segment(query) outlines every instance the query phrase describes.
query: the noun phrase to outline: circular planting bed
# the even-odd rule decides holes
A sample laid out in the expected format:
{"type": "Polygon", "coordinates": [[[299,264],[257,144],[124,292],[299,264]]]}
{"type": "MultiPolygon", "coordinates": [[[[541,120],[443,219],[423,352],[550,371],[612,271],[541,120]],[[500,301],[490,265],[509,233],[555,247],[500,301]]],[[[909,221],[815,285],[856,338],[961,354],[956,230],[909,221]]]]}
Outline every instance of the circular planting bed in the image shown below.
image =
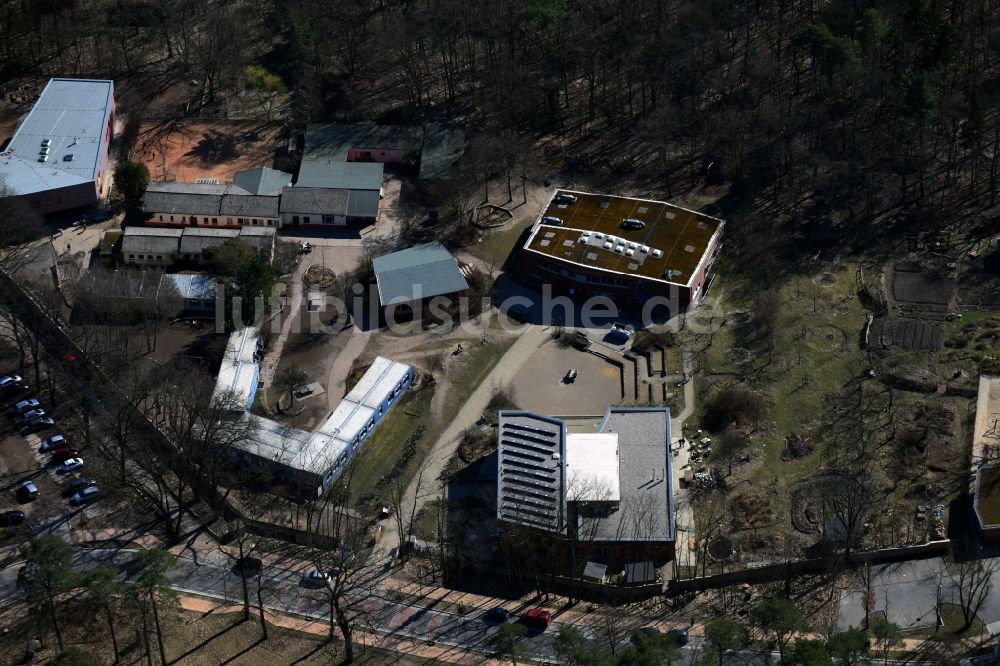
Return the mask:
{"type": "Polygon", "coordinates": [[[718,561],[727,561],[735,558],[737,551],[736,546],[732,538],[726,535],[719,535],[712,539],[708,546],[707,552],[712,559],[718,561]]]}
{"type": "Polygon", "coordinates": [[[848,473],[834,470],[824,470],[798,482],[789,491],[789,506],[791,514],[791,522],[797,531],[807,534],[817,534],[821,532],[821,523],[823,512],[823,497],[840,490],[845,485],[858,484],[857,480],[848,473]]]}
{"type": "Polygon", "coordinates": [[[307,270],[303,278],[305,282],[311,286],[324,289],[329,287],[335,282],[335,273],[330,269],[317,265],[311,265],[307,270]]]}
{"type": "Polygon", "coordinates": [[[749,323],[751,316],[749,312],[740,310],[736,310],[728,313],[725,316],[726,321],[731,324],[737,325],[741,325],[749,323]]]}
{"type": "Polygon", "coordinates": [[[834,285],[837,281],[837,277],[835,274],[828,272],[823,272],[813,277],[813,282],[818,285],[828,287],[834,285]]]}

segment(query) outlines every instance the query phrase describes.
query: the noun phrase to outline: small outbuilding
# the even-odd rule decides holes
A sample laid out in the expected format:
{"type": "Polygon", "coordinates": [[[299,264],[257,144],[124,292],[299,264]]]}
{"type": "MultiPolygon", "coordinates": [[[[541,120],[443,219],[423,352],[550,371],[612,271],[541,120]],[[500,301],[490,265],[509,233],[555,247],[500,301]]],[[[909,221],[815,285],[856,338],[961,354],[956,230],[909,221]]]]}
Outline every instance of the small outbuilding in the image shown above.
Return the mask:
{"type": "Polygon", "coordinates": [[[418,316],[432,299],[457,296],[467,291],[469,286],[456,259],[440,242],[434,241],[375,258],[373,264],[380,300],[387,317],[403,315],[418,316]]]}

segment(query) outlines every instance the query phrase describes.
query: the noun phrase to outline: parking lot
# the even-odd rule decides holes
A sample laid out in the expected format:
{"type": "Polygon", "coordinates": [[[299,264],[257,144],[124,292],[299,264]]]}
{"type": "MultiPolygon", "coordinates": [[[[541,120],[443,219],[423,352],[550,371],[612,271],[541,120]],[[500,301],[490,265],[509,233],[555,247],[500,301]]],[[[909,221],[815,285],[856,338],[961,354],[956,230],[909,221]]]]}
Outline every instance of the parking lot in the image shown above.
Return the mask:
{"type": "MultiPolygon", "coordinates": [[[[88,473],[86,468],[64,472],[61,461],[76,457],[71,447],[78,446],[72,435],[59,427],[59,412],[50,408],[44,395],[30,389],[8,388],[0,390],[0,405],[3,413],[0,417],[0,513],[19,511],[24,513],[23,523],[0,530],[0,546],[20,541],[32,533],[68,528],[68,520],[83,509],[70,503],[70,497],[73,492],[70,485],[74,479],[82,479],[88,473]],[[16,414],[14,406],[18,403],[33,398],[39,401],[38,407],[55,420],[55,425],[32,433],[24,426],[22,418],[16,414]],[[58,434],[64,435],[65,440],[63,448],[54,452],[41,452],[43,440],[58,434]],[[33,496],[26,491],[25,482],[30,482],[38,492],[33,496]]],[[[85,451],[78,451],[81,457],[85,455],[85,451]]]]}

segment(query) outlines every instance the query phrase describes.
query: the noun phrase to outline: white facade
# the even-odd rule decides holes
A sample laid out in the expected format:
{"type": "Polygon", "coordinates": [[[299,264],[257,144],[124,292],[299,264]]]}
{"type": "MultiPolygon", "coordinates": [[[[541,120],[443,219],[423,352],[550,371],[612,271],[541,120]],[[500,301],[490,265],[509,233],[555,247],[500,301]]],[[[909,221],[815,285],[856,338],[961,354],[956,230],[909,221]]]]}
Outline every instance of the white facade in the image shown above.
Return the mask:
{"type": "Polygon", "coordinates": [[[260,331],[254,327],[247,327],[231,334],[220,368],[216,385],[216,396],[228,390],[233,393],[247,409],[251,408],[258,387],[259,373],[260,331]]]}

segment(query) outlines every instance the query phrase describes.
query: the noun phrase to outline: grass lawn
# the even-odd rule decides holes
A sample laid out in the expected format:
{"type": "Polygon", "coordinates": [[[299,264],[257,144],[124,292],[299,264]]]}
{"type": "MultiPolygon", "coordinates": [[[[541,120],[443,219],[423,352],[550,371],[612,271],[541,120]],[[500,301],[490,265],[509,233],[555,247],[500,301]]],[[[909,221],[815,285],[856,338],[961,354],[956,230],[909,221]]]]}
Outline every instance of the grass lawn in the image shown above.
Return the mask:
{"type": "Polygon", "coordinates": [[[351,483],[356,495],[378,492],[378,482],[393,469],[408,438],[420,427],[424,427],[424,434],[417,442],[417,450],[400,475],[408,481],[427,452],[434,439],[428,436],[433,427],[431,404],[437,385],[430,385],[408,390],[377,426],[374,432],[364,445],[361,455],[357,457],[351,483]]]}
{"type": "Polygon", "coordinates": [[[363,453],[357,460],[352,485],[359,495],[379,492],[378,481],[390,472],[396,464],[410,435],[423,426],[423,432],[416,443],[416,451],[399,474],[404,483],[408,483],[445,427],[452,421],[463,403],[494,367],[513,342],[513,338],[481,345],[477,341],[469,341],[462,356],[447,359],[445,378],[433,385],[407,391],[401,400],[384,418],[364,446],[363,453]],[[432,404],[434,394],[438,391],[446,391],[441,417],[435,419],[432,404]]]}
{"type": "Polygon", "coordinates": [[[529,227],[535,218],[531,216],[520,219],[516,218],[503,227],[489,231],[484,232],[484,239],[480,242],[465,248],[468,253],[495,267],[494,277],[514,250],[524,230],[529,227]]]}
{"type": "MultiPolygon", "coordinates": [[[[695,365],[704,371],[696,377],[697,409],[690,426],[696,428],[704,409],[704,400],[718,384],[738,377],[769,396],[769,408],[762,432],[755,434],[750,448],[758,451],[748,476],[753,488],[767,488],[775,515],[785,522],[790,518],[787,506],[788,489],[817,469],[821,461],[818,451],[797,461],[781,460],[785,437],[791,433],[805,434],[820,426],[829,395],[864,370],[857,344],[858,332],[864,321],[864,309],[856,296],[852,265],[829,271],[835,278],[822,285],[815,283],[812,276],[795,277],[781,287],[780,306],[774,330],[774,352],[767,353],[764,346],[754,339],[753,325],[728,321],[711,336],[711,344],[695,365]]],[[[724,299],[724,311],[752,310],[752,303],[728,302],[724,299]]],[[[709,339],[702,337],[690,341],[695,349],[703,348],[709,339]]]]}
{"type": "Polygon", "coordinates": [[[964,623],[961,607],[955,604],[942,603],[941,608],[941,616],[942,626],[938,627],[936,632],[933,628],[905,634],[907,638],[924,638],[944,643],[950,643],[967,639],[973,639],[984,635],[985,628],[982,622],[976,617],[969,629],[961,633],[957,633],[964,623]]]}
{"type": "Polygon", "coordinates": [[[975,311],[962,311],[962,319],[958,319],[948,322],[946,321],[944,325],[944,333],[946,338],[954,335],[959,329],[963,328],[967,325],[980,320],[991,317],[1000,318],[1000,313],[989,311],[973,310],[975,311]]]}

